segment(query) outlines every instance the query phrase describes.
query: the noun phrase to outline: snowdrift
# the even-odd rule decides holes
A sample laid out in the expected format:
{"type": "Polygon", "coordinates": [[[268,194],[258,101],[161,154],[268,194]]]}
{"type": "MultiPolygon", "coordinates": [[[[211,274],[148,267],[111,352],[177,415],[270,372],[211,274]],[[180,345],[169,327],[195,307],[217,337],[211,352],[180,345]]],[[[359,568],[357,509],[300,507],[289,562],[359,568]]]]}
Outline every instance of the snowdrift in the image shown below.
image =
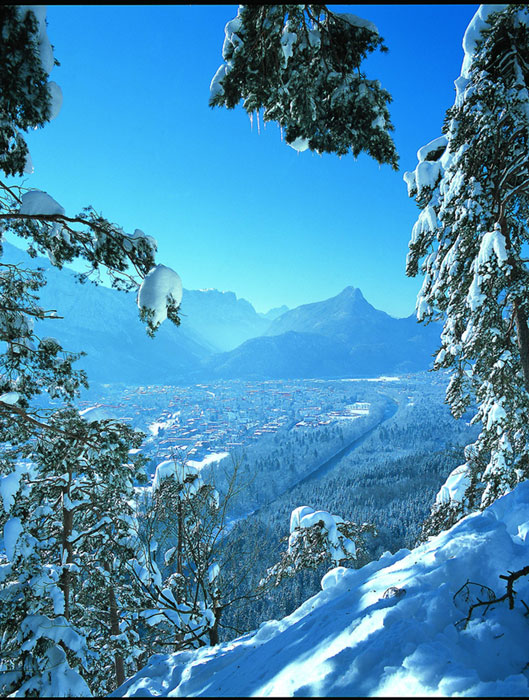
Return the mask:
{"type": "Polygon", "coordinates": [[[322,590],[283,620],[264,622],[257,631],[218,647],[151,657],[146,667],[120,687],[113,696],[319,696],[489,696],[529,696],[529,617],[521,600],[529,601],[529,577],[521,577],[515,584],[515,605],[511,611],[507,601],[493,605],[483,614],[483,607],[474,610],[468,624],[463,624],[471,604],[484,595],[482,584],[491,588],[498,597],[505,593],[506,585],[499,575],[518,570],[529,564],[529,482],[525,482],[481,513],[468,516],[457,525],[410,552],[385,553],[379,560],[357,570],[334,568],[322,580],[322,590]]]}

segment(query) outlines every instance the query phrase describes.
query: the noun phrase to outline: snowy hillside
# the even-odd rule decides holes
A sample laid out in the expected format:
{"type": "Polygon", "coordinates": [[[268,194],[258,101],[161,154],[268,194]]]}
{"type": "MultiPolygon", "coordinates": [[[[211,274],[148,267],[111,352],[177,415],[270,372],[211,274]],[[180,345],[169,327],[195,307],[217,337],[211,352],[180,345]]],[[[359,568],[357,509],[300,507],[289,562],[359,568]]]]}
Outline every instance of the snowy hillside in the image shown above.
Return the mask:
{"type": "Polygon", "coordinates": [[[322,580],[323,590],[283,620],[264,622],[257,631],[217,647],[152,657],[146,667],[117,690],[113,696],[294,696],[428,696],[528,696],[529,688],[527,640],[529,621],[522,599],[529,600],[529,578],[523,576],[513,585],[516,593],[513,611],[506,601],[494,605],[483,615],[483,608],[475,609],[466,627],[464,622],[471,604],[487,596],[486,585],[499,597],[505,593],[507,583],[498,576],[522,569],[529,562],[529,482],[525,482],[481,513],[473,514],[418,548],[385,555],[359,570],[334,568],[322,580]]]}

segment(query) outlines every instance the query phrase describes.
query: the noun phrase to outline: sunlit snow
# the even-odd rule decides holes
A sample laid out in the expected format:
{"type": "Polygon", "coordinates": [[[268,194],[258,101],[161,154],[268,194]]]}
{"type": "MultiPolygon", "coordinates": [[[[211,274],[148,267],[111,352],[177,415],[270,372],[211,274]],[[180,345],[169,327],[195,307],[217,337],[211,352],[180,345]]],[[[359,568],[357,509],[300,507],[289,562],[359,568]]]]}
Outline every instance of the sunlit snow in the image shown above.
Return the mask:
{"type": "Polygon", "coordinates": [[[436,496],[436,504],[462,502],[466,490],[470,484],[470,477],[468,465],[460,465],[452,471],[436,496]]]}
{"type": "Polygon", "coordinates": [[[22,195],[20,209],[20,214],[31,215],[64,215],[65,211],[63,207],[47,193],[39,190],[32,190],[22,195]]]}
{"type": "Polygon", "coordinates": [[[145,307],[153,312],[153,325],[157,325],[163,322],[167,317],[167,309],[169,296],[173,298],[175,305],[180,305],[182,298],[182,282],[180,276],[169,267],[159,264],[148,272],[139,289],[137,302],[139,308],[145,307]]]}
{"type": "Polygon", "coordinates": [[[505,583],[498,575],[524,568],[529,558],[529,483],[525,482],[481,513],[476,513],[412,551],[404,550],[386,555],[360,569],[333,568],[321,581],[324,589],[283,620],[264,622],[259,629],[236,640],[200,650],[152,657],[145,667],[115,692],[114,696],[291,696],[295,695],[352,697],[384,695],[451,696],[527,696],[529,692],[526,639],[529,625],[520,599],[529,597],[529,579],[522,578],[514,584],[518,595],[512,611],[505,602],[492,607],[485,616],[477,609],[466,627],[464,623],[474,591],[470,586],[468,597],[461,592],[467,581],[490,586],[499,597],[505,592],[505,583]]]}
{"type": "Polygon", "coordinates": [[[299,152],[303,152],[309,148],[309,139],[298,137],[294,141],[286,143],[291,147],[299,152]]]}

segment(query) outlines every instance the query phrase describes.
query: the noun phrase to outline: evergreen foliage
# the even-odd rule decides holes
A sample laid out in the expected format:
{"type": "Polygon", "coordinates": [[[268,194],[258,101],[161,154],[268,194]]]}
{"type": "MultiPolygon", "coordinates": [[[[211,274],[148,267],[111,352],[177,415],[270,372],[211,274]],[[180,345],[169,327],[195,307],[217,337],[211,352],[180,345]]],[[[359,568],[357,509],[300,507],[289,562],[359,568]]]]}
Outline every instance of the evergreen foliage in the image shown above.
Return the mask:
{"type": "Polygon", "coordinates": [[[244,109],[250,114],[263,110],[263,121],[276,121],[284,129],[286,142],[299,150],[309,148],[320,153],[331,152],[343,155],[351,151],[355,157],[364,151],[380,163],[387,163],[397,170],[397,154],[389,132],[393,130],[387,106],[392,98],[377,80],[368,79],[359,68],[366,55],[377,49],[387,50],[374,25],[353,15],[332,12],[324,5],[241,5],[236,17],[226,25],[223,49],[224,62],[212,80],[210,105],[234,108],[242,99],[244,109]]]}
{"type": "Polygon", "coordinates": [[[529,172],[527,159],[529,132],[529,18],[527,5],[510,5],[488,17],[471,59],[456,83],[457,97],[454,105],[447,113],[442,136],[418,151],[419,163],[414,173],[405,173],[410,196],[414,196],[422,212],[413,229],[407,264],[407,275],[425,274],[417,302],[418,320],[444,319],[441,348],[435,360],[434,369],[448,368],[453,374],[446,396],[455,417],[461,416],[475,396],[478,406],[473,421],[483,427],[476,442],[465,448],[466,470],[452,476],[446,485],[450,494],[433,509],[434,531],[448,525],[470,509],[485,507],[529,476],[529,302],[526,245],[529,240],[527,225],[529,210],[529,172]]]}
{"type": "MultiPolygon", "coordinates": [[[[88,378],[73,366],[80,353],[66,352],[54,338],[39,338],[34,321],[58,318],[56,311],[42,308],[38,294],[45,282],[44,272],[0,262],[0,488],[2,512],[0,518],[6,555],[0,567],[0,693],[37,696],[107,694],[135,668],[138,646],[139,610],[145,601],[128,565],[136,552],[133,526],[135,486],[144,476],[144,458],[134,456],[144,435],[115,420],[93,420],[80,414],[73,404],[88,378]]],[[[29,254],[43,253],[58,268],[78,258],[87,265],[79,280],[98,279],[103,268],[117,289],[136,289],[154,266],[155,241],[137,229],[131,237],[88,207],[73,218],[47,193],[0,182],[0,225],[2,235],[10,233],[27,242],[29,254]]],[[[58,108],[47,76],[55,60],[45,31],[45,9],[8,6],[0,9],[2,36],[0,78],[0,163],[5,174],[22,174],[29,164],[26,144],[19,130],[44,125],[58,108]]],[[[178,310],[174,299],[160,299],[156,300],[158,315],[169,305],[166,315],[178,325],[178,310]]],[[[151,333],[160,324],[146,319],[151,333]]]]}
{"type": "Polygon", "coordinates": [[[26,166],[28,154],[27,145],[21,133],[31,128],[42,127],[50,118],[51,99],[48,88],[48,76],[43,66],[39,50],[39,24],[33,11],[28,11],[22,7],[11,5],[3,5],[0,9],[0,34],[2,38],[0,46],[0,167],[6,175],[22,174],[26,166]]]}

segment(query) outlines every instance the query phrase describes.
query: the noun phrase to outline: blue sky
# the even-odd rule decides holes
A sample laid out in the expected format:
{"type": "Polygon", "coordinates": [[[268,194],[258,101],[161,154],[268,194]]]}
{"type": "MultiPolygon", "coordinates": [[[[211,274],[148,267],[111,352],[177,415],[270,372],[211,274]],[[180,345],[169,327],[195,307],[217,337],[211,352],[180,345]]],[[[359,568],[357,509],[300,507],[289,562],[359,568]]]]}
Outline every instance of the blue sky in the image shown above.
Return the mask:
{"type": "Polygon", "coordinates": [[[402,173],[415,168],[417,148],[440,134],[445,110],[453,104],[454,86],[463,59],[462,36],[478,5],[330,5],[338,11],[351,12],[375,22],[390,51],[370,57],[365,67],[369,77],[378,78],[395,98],[390,108],[400,160],[399,173],[368,159],[296,152],[281,141],[279,128],[270,122],[260,133],[241,107],[229,110],[208,107],[209,84],[220,63],[225,24],[236,15],[236,5],[74,6],[48,6],[48,34],[60,64],[50,75],[61,86],[65,102],[57,119],[29,135],[28,141],[35,169],[25,185],[46,190],[72,214],[89,204],[129,232],[138,227],[158,240],[158,261],[177,269],[187,289],[210,288],[233,291],[262,311],[285,303],[291,307],[335,296],[348,284],[360,288],[369,302],[397,317],[412,314],[421,279],[408,280],[404,271],[408,240],[418,209],[407,195],[402,173]]]}

